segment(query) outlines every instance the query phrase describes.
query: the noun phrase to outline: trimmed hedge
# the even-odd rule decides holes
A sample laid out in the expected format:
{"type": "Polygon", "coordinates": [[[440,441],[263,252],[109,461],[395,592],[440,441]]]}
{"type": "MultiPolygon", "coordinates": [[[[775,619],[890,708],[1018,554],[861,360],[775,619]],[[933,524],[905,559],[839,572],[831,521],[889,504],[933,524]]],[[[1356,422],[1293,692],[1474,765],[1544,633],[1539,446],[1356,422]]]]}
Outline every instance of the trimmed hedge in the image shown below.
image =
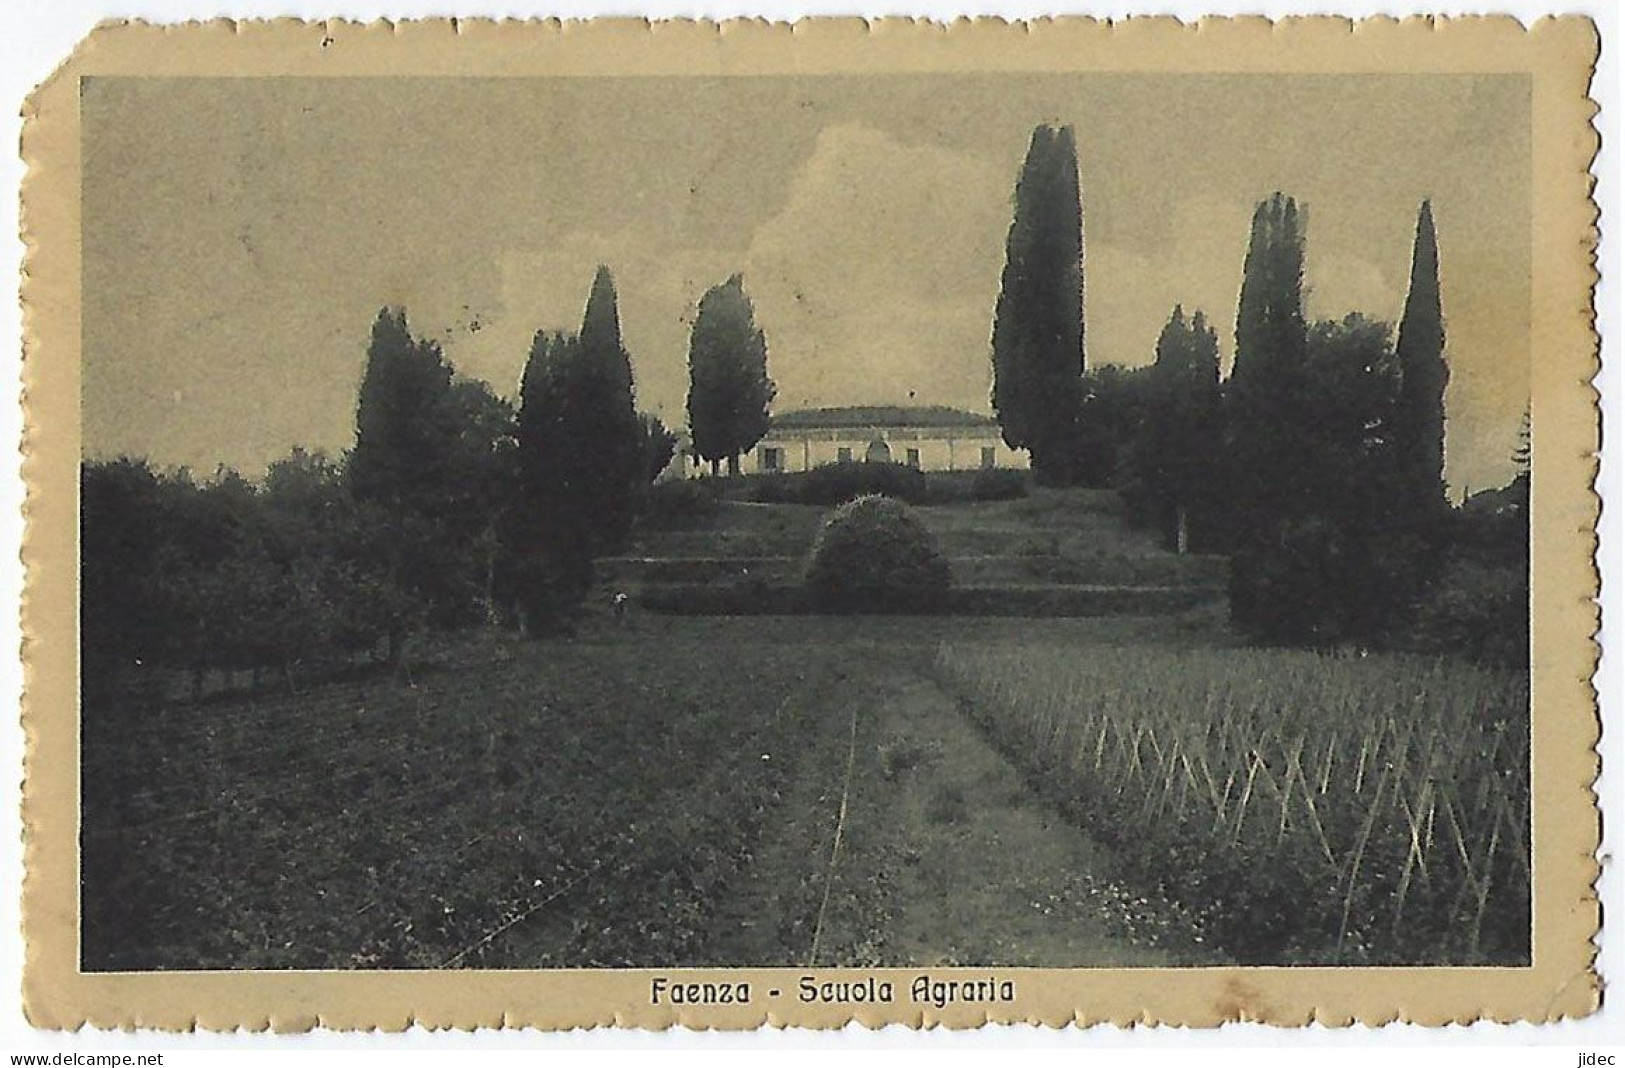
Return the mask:
{"type": "Polygon", "coordinates": [[[947,472],[925,472],[910,466],[892,462],[845,461],[817,466],[806,471],[741,476],[727,481],[726,493],[733,499],[757,503],[835,506],[864,495],[880,495],[919,505],[1017,499],[1028,494],[1027,473],[1013,468],[947,472]]]}
{"type": "Polygon", "coordinates": [[[627,584],[728,582],[756,576],[771,581],[799,575],[802,560],[796,556],[632,557],[602,557],[595,565],[597,577],[606,582],[627,584]]]}
{"type": "Polygon", "coordinates": [[[642,490],[638,503],[638,524],[647,529],[664,530],[679,529],[700,524],[715,517],[719,511],[722,495],[720,486],[715,485],[716,480],[675,478],[654,483],[642,490]]]}

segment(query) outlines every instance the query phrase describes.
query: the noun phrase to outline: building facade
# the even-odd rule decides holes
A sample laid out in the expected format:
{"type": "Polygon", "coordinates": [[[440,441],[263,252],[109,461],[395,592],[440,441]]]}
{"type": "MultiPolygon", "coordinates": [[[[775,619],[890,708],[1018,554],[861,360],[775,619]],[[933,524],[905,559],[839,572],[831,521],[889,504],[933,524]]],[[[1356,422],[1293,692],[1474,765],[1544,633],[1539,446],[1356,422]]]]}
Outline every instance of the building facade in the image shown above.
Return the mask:
{"type": "Polygon", "coordinates": [[[741,469],[749,473],[794,472],[839,462],[896,462],[928,471],[948,471],[1029,467],[1027,452],[1011,449],[1003,442],[997,422],[992,417],[946,407],[869,407],[801,409],[775,415],[768,433],[742,462],[741,469]]]}

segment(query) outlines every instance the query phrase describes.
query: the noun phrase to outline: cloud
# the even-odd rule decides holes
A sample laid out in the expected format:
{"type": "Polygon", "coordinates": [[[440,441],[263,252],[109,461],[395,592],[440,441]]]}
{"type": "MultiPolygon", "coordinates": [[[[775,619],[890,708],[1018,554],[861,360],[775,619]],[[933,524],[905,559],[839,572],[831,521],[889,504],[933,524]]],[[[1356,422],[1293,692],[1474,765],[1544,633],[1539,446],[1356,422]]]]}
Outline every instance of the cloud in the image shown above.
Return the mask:
{"type": "Polygon", "coordinates": [[[862,125],[825,127],[792,185],[784,208],[756,231],[748,253],[744,277],[769,343],[771,371],[779,386],[781,406],[898,402],[945,403],[985,409],[988,389],[988,340],[1014,176],[975,158],[932,146],[909,144],[862,125]]]}
{"type": "Polygon", "coordinates": [[[545,248],[511,250],[499,255],[498,289],[485,308],[469,308],[447,332],[447,352],[458,368],[513,396],[535,330],[576,328],[595,267],[605,262],[616,275],[624,338],[633,357],[640,407],[681,423],[686,399],[688,330],[704,290],[741,270],[769,345],[770,372],[779,387],[779,407],[892,402],[944,403],[985,410],[988,393],[988,340],[1009,211],[1010,175],[973,158],[930,146],[910,145],[860,125],[826,127],[792,182],[783,208],[756,229],[745,252],[651,243],[648,233],[576,230],[562,233],[545,248]]]}

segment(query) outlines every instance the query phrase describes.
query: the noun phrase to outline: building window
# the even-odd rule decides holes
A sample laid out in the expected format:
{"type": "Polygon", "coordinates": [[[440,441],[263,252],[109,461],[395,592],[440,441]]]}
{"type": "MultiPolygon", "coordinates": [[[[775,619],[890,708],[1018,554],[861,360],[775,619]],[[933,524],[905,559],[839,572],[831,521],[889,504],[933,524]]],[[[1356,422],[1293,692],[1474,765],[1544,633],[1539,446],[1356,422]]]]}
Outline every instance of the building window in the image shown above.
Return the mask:
{"type": "Polygon", "coordinates": [[[783,469],[784,450],[779,447],[768,447],[764,446],[761,450],[760,467],[765,471],[779,471],[783,469]]]}
{"type": "Polygon", "coordinates": [[[839,447],[837,457],[838,462],[845,463],[852,461],[852,449],[849,447],[839,447]]]}
{"type": "Polygon", "coordinates": [[[989,446],[983,446],[980,451],[980,465],[982,469],[991,469],[995,467],[996,463],[996,454],[995,447],[989,446]]]}
{"type": "Polygon", "coordinates": [[[921,464],[919,448],[910,447],[906,449],[906,457],[907,465],[914,468],[919,468],[921,464]]]}

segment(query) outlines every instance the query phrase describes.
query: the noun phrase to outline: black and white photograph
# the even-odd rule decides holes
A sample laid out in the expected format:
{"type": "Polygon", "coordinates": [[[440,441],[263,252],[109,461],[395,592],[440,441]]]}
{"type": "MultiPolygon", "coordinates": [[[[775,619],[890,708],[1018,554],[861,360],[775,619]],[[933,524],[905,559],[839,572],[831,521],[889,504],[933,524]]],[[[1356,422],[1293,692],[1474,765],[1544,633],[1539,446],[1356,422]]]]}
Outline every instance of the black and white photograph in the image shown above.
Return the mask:
{"type": "Polygon", "coordinates": [[[1543,486],[1541,229],[1536,75],[1525,69],[1353,70],[915,69],[878,62],[832,71],[240,76],[92,71],[77,79],[78,232],[76,969],[85,974],[636,970],[639,1003],[668,1011],[733,1001],[998,1011],[1032,969],[1528,969],[1536,964],[1536,753],[1531,560],[1538,505],[1584,489],[1564,466],[1543,486]],[[730,969],[785,969],[772,986],[727,980],[730,969]]]}

